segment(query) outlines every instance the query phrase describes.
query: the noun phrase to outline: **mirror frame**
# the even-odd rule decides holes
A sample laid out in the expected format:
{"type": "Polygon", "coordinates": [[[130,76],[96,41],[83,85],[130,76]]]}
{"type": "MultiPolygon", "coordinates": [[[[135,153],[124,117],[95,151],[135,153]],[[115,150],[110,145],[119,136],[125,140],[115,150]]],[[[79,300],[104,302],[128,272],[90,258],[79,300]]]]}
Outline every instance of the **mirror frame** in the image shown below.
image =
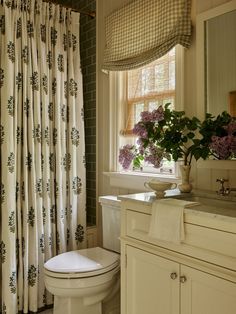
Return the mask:
{"type": "Polygon", "coordinates": [[[203,119],[205,118],[206,110],[205,90],[206,86],[205,77],[205,25],[206,21],[226,13],[236,10],[236,0],[233,0],[218,6],[209,10],[203,12],[197,15],[196,22],[196,51],[197,55],[196,58],[196,62],[197,70],[196,68],[197,80],[197,114],[198,118],[203,119]]]}

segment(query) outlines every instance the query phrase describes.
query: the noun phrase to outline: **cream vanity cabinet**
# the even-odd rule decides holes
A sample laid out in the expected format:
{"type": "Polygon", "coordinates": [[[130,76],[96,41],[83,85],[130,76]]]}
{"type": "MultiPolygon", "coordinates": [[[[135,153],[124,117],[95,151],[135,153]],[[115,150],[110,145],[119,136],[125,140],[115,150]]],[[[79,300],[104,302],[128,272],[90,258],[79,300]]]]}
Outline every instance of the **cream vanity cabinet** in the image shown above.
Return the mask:
{"type": "Polygon", "coordinates": [[[171,274],[177,275],[179,271],[179,265],[172,261],[150,253],[139,248],[128,245],[126,247],[126,259],[127,259],[125,284],[126,286],[126,305],[123,313],[135,314],[139,314],[143,313],[152,314],[160,313],[165,314],[177,314],[179,307],[179,285],[177,280],[171,280],[170,278],[171,274]]]}
{"type": "Polygon", "coordinates": [[[153,239],[148,236],[149,225],[151,216],[151,207],[152,199],[141,195],[139,197],[130,196],[122,197],[121,264],[121,314],[236,314],[236,218],[225,217],[221,220],[219,215],[188,209],[185,213],[185,221],[186,239],[183,244],[179,245],[164,242],[153,239]]]}

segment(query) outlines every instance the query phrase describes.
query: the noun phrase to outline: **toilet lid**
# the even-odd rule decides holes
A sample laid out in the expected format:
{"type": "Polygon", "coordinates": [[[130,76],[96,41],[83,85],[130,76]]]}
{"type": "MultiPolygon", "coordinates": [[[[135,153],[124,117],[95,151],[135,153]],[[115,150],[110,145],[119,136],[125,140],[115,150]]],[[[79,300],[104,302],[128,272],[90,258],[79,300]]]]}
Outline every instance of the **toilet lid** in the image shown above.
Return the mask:
{"type": "Polygon", "coordinates": [[[95,247],[97,248],[92,248],[73,251],[68,252],[60,254],[48,260],[44,265],[45,269],[51,272],[68,274],[77,273],[82,273],[83,278],[89,272],[88,276],[92,276],[106,272],[110,270],[119,265],[119,254],[111,252],[99,247],[95,247]]]}

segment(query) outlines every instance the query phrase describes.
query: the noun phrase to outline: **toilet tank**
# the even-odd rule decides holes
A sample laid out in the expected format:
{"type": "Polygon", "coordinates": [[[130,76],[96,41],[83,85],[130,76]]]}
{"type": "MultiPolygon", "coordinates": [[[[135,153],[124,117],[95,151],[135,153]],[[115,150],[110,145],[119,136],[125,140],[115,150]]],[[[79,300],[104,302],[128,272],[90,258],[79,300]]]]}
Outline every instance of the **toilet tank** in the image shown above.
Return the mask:
{"type": "Polygon", "coordinates": [[[103,248],[117,252],[120,252],[120,241],[119,236],[120,238],[121,205],[121,201],[117,199],[117,196],[103,196],[99,198],[99,201],[102,207],[102,228],[103,244],[103,248]]]}

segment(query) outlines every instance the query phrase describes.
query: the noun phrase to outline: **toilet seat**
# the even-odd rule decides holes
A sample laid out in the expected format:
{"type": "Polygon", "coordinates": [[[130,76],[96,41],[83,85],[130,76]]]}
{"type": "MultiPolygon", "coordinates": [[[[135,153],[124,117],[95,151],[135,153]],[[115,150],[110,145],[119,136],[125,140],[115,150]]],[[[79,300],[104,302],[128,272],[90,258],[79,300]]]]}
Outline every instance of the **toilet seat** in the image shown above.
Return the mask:
{"type": "Polygon", "coordinates": [[[80,278],[84,278],[97,276],[108,272],[116,268],[119,268],[120,263],[120,259],[119,254],[109,251],[99,247],[93,248],[85,249],[63,253],[56,256],[48,260],[44,265],[44,270],[46,275],[51,277],[58,278],[68,278],[73,279],[80,278]]]}

